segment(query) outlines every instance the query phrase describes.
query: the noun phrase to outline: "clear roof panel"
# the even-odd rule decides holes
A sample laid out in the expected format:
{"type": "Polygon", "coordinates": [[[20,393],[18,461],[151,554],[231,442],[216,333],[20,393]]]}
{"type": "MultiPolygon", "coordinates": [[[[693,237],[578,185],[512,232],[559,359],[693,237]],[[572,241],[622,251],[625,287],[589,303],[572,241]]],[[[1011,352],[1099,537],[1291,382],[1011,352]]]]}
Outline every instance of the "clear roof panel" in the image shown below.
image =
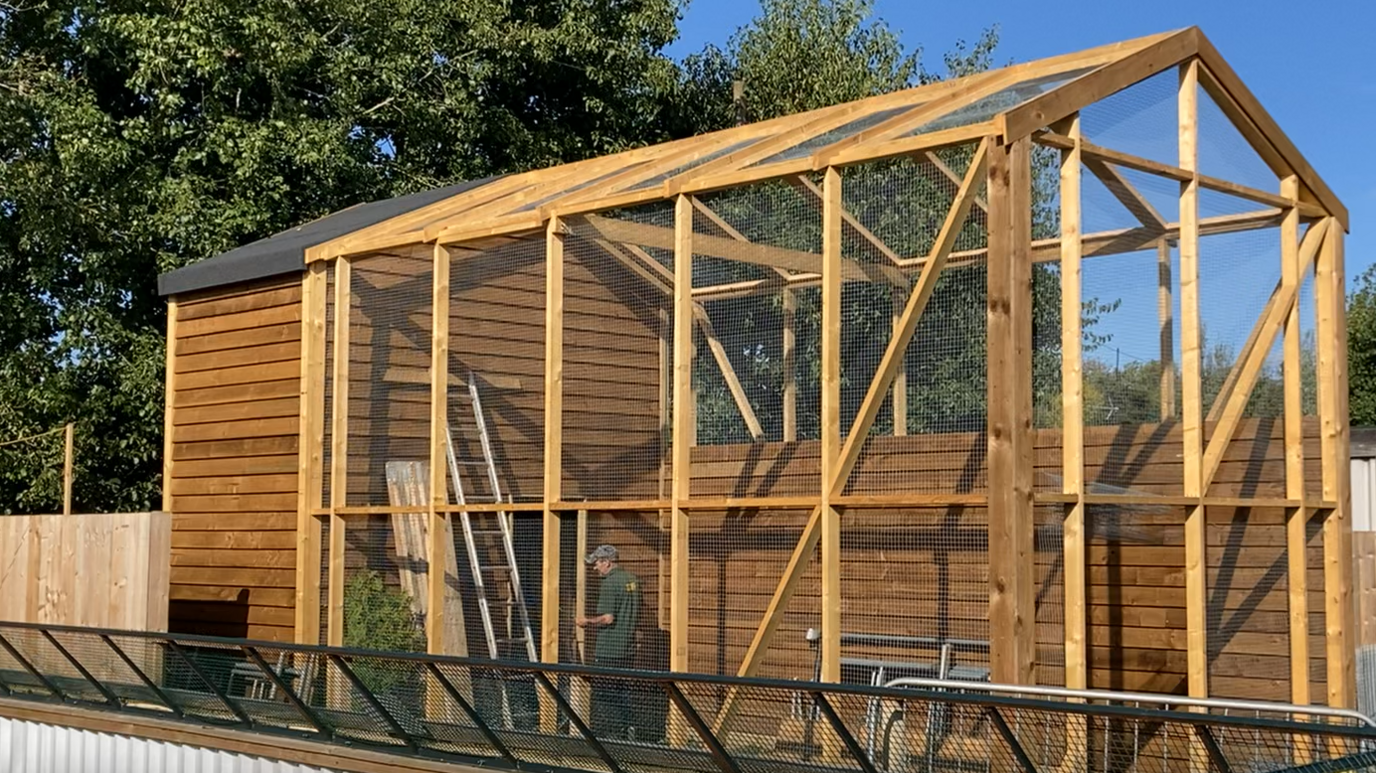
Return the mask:
{"type": "Polygon", "coordinates": [[[1097,68],[1096,65],[1024,80],[932,120],[908,132],[905,136],[915,136],[950,129],[959,128],[990,120],[999,114],[1061,86],[1097,68]]]}
{"type": "Polygon", "coordinates": [[[722,157],[738,151],[756,143],[772,139],[772,134],[738,141],[718,149],[653,177],[647,179],[627,188],[628,191],[641,190],[662,184],[668,179],[722,157]]]}
{"type": "Polygon", "coordinates": [[[622,173],[654,161],[656,159],[650,159],[645,161],[635,162],[622,167],[615,168],[601,175],[596,176],[566,187],[561,187],[553,192],[535,201],[526,204],[515,210],[511,210],[510,214],[532,211],[560,197],[580,191],[622,173]]]}
{"type": "Polygon", "coordinates": [[[914,103],[876,111],[862,116],[843,125],[809,138],[785,150],[768,157],[750,166],[754,167],[788,161],[808,156],[819,149],[846,139],[876,126],[896,116],[920,107],[925,103],[914,103]]]}

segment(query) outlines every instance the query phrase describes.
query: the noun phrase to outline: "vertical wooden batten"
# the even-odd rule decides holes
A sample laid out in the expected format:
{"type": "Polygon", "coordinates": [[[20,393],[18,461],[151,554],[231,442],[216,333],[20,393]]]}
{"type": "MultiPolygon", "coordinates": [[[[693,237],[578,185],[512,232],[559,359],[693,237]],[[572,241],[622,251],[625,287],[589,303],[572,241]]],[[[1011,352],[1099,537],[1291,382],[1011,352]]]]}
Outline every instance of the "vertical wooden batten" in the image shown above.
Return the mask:
{"type": "Polygon", "coordinates": [[[299,391],[298,496],[296,563],[295,569],[296,603],[294,637],[299,644],[319,644],[320,633],[321,523],[312,513],[323,505],[323,468],[325,327],[328,264],[316,263],[309,266],[303,278],[301,328],[301,383],[299,391]]]}
{"type": "Polygon", "coordinates": [[[172,483],[174,471],[173,446],[175,419],[175,398],[176,389],[175,380],[178,301],[173,297],[168,299],[166,307],[167,318],[166,323],[167,333],[165,355],[165,402],[162,487],[162,510],[169,513],[173,510],[172,483]]]}
{"type": "MultiPolygon", "coordinates": [[[[560,556],[561,532],[560,513],[552,508],[562,497],[563,412],[565,224],[558,218],[550,218],[546,230],[544,407],[542,546],[540,657],[543,663],[559,662],[560,592],[560,556]]],[[[550,698],[542,693],[539,706],[540,725],[543,730],[551,730],[557,722],[557,714],[550,698]]],[[[582,561],[581,553],[576,560],[582,561]]]]}
{"type": "Polygon", "coordinates": [[[782,400],[782,439],[786,442],[797,441],[796,325],[797,295],[794,290],[786,289],[782,291],[782,349],[781,353],[783,389],[782,400]]]}
{"type": "MultiPolygon", "coordinates": [[[[1303,426],[1302,345],[1297,289],[1303,280],[1304,268],[1301,264],[1299,245],[1299,209],[1295,206],[1286,211],[1280,229],[1282,287],[1293,294],[1284,320],[1283,361],[1285,472],[1286,498],[1302,502],[1305,492],[1304,471],[1303,426]]],[[[1310,704],[1310,668],[1308,615],[1307,538],[1308,511],[1304,506],[1287,508],[1286,519],[1287,588],[1288,592],[1291,702],[1300,705],[1310,704]]],[[[1282,196],[1298,201],[1299,179],[1292,175],[1281,181],[1282,196]]]]}
{"type": "Polygon", "coordinates": [[[1336,505],[1323,521],[1323,570],[1324,576],[1327,702],[1332,707],[1355,708],[1355,649],[1350,638],[1355,622],[1354,600],[1352,592],[1351,505],[1345,288],[1344,232],[1335,218],[1329,218],[1329,226],[1317,260],[1315,276],[1316,330],[1318,345],[1318,402],[1321,436],[1322,498],[1336,505]]]}
{"type": "Polygon", "coordinates": [[[1070,119],[1067,133],[1075,142],[1075,147],[1062,153],[1060,174],[1061,238],[1062,401],[1063,417],[1062,466],[1063,493],[1076,498],[1067,504],[1063,524],[1064,594],[1065,686],[1072,689],[1088,688],[1087,614],[1086,579],[1083,383],[1082,365],[1082,231],[1081,198],[1082,192],[1081,124],[1078,114],[1070,119]]]}
{"type": "MultiPolygon", "coordinates": [[[[1178,127],[1179,167],[1193,174],[1192,180],[1181,183],[1180,206],[1180,265],[1182,380],[1183,493],[1187,497],[1204,497],[1203,474],[1202,367],[1199,292],[1198,71],[1198,60],[1191,60],[1181,66],[1178,99],[1178,127]]],[[[1191,697],[1208,697],[1207,541],[1205,508],[1201,503],[1187,506],[1185,529],[1185,564],[1188,692],[1191,697]]]]}
{"type": "Polygon", "coordinates": [[[687,671],[689,662],[689,512],[682,506],[690,496],[691,450],[695,441],[696,407],[692,370],[694,351],[694,307],[692,299],[694,210],[690,196],[681,195],[676,198],[674,239],[673,378],[672,451],[671,466],[670,564],[669,665],[670,671],[687,671]]]}
{"type": "Polygon", "coordinates": [[[1161,365],[1160,388],[1160,417],[1163,422],[1173,419],[1176,415],[1176,375],[1174,345],[1172,242],[1163,238],[1157,245],[1159,352],[1159,361],[1161,365]]]}
{"type": "Polygon", "coordinates": [[[992,148],[989,166],[989,258],[987,284],[988,396],[988,443],[991,679],[997,683],[1032,684],[1035,659],[1035,642],[1031,404],[1031,156],[1030,139],[1025,138],[992,148]]]}
{"type": "Polygon", "coordinates": [[[829,167],[825,173],[823,185],[821,323],[821,491],[820,516],[821,536],[821,681],[840,682],[841,579],[840,574],[840,511],[832,503],[833,491],[845,488],[837,473],[841,450],[840,419],[841,252],[841,174],[835,167],[829,167]]]}
{"type": "Polygon", "coordinates": [[[445,619],[450,611],[447,604],[446,574],[454,549],[448,526],[449,515],[436,510],[448,503],[447,445],[448,427],[448,373],[450,282],[450,255],[444,246],[436,244],[433,251],[432,274],[430,397],[429,507],[427,511],[428,529],[427,557],[428,561],[426,618],[427,652],[434,654],[450,654],[447,630],[453,621],[445,619]]]}
{"type": "Polygon", "coordinates": [[[338,509],[347,505],[348,483],[348,432],[350,357],[350,321],[353,303],[352,294],[351,260],[339,257],[334,264],[334,324],[332,372],[330,508],[327,590],[328,594],[326,643],[330,646],[343,646],[345,564],[344,560],[346,520],[338,514],[338,509]]]}
{"type": "MultiPolygon", "coordinates": [[[[900,360],[892,388],[893,436],[906,436],[908,432],[907,360],[905,355],[900,360]]],[[[906,293],[901,293],[892,288],[892,314],[894,335],[898,333],[907,304],[906,293]]]]}

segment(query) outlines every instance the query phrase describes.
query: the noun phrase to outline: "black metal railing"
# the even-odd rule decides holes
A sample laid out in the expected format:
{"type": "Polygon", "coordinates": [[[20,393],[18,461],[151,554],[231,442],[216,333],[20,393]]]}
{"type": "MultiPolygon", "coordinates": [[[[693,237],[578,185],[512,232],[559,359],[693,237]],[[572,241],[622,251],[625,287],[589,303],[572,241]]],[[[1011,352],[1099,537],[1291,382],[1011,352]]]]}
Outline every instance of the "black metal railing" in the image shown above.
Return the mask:
{"type": "Polygon", "coordinates": [[[1361,715],[1276,704],[1205,702],[1165,709],[1135,697],[1044,690],[1033,697],[1008,686],[917,679],[905,687],[875,687],[601,669],[278,644],[204,637],[0,623],[0,692],[11,698],[81,705],[294,737],[440,760],[526,770],[735,773],[883,772],[1154,773],[1254,773],[1376,770],[1376,731],[1361,715]],[[729,698],[729,720],[721,711],[729,698]]]}

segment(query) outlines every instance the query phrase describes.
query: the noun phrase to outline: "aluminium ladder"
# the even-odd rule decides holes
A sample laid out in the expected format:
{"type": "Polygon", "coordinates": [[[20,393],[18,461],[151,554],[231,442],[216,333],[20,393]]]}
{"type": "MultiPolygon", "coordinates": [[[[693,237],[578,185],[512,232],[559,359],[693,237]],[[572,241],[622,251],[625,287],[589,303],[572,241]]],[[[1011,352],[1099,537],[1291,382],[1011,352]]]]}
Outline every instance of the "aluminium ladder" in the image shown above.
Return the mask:
{"type": "MultiPolygon", "coordinates": [[[[508,650],[504,645],[517,645],[514,656],[524,655],[529,662],[538,662],[529,613],[522,590],[514,546],[512,513],[499,511],[494,513],[496,528],[477,528],[469,511],[460,510],[459,515],[489,657],[498,661],[508,650]],[[505,609],[504,636],[499,636],[493,613],[494,607],[505,609]],[[508,599],[504,602],[494,595],[503,573],[508,599]],[[491,543],[479,546],[479,537],[497,537],[500,543],[495,551],[491,543]]],[[[457,504],[463,505],[475,500],[466,492],[461,468],[485,469],[490,493],[483,503],[500,504],[504,502],[491,439],[486,423],[475,375],[470,370],[467,375],[468,394],[482,455],[482,460],[460,459],[454,442],[453,431],[446,420],[447,457],[457,504]]],[[[502,700],[504,718],[510,723],[509,701],[503,681],[502,700]]]]}

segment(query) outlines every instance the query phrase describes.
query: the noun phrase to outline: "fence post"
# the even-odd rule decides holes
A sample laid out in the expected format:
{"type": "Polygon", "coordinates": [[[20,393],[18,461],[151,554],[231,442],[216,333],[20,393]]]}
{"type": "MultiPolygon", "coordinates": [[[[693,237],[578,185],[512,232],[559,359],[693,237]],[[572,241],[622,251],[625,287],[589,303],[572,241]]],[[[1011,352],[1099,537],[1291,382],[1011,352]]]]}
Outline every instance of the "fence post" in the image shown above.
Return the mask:
{"type": "Polygon", "coordinates": [[[63,515],[72,515],[72,494],[74,450],[74,423],[68,422],[65,428],[65,446],[63,476],[64,483],[63,506],[63,515]]]}

